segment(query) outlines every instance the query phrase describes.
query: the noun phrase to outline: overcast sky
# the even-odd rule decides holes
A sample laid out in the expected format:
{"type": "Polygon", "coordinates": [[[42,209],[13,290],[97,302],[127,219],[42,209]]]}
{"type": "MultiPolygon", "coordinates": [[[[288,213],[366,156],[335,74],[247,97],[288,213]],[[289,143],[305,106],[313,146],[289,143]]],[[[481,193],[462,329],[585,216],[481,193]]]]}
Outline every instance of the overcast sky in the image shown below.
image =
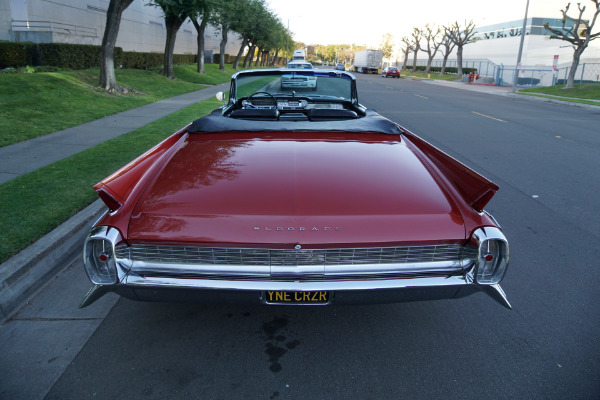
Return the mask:
{"type": "MultiPolygon", "coordinates": [[[[310,44],[352,44],[375,46],[380,43],[384,33],[391,33],[396,41],[409,34],[413,27],[423,27],[426,23],[444,25],[455,21],[474,20],[477,26],[482,26],[522,19],[525,12],[526,0],[400,0],[366,1],[348,0],[342,1],[320,0],[267,0],[270,9],[274,11],[285,25],[289,24],[295,40],[310,44]]],[[[568,4],[569,0],[530,0],[528,17],[536,17],[561,18],[560,10],[568,4]]],[[[572,3],[571,10],[576,10],[578,1],[587,7],[586,14],[590,15],[594,5],[591,0],[577,0],[572,3]]]]}

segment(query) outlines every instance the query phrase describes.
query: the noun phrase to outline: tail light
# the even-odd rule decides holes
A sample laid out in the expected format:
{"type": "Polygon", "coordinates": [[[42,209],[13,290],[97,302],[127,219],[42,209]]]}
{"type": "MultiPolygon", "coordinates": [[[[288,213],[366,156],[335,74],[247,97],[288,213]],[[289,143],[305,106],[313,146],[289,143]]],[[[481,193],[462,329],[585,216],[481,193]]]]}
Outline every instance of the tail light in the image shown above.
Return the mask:
{"type": "Polygon", "coordinates": [[[117,282],[117,275],[113,244],[104,234],[108,228],[104,227],[95,227],[86,240],[83,253],[85,270],[91,282],[97,285],[109,285],[117,282]]]}
{"type": "Polygon", "coordinates": [[[476,230],[472,235],[478,244],[478,259],[474,271],[474,281],[479,284],[490,285],[498,284],[503,278],[507,270],[509,259],[509,246],[506,238],[498,228],[492,227],[484,227],[476,230]]]}
{"type": "Polygon", "coordinates": [[[108,193],[106,191],[102,190],[98,190],[97,192],[102,201],[105,203],[108,208],[110,212],[114,212],[119,209],[122,205],[121,203],[108,193]]]}

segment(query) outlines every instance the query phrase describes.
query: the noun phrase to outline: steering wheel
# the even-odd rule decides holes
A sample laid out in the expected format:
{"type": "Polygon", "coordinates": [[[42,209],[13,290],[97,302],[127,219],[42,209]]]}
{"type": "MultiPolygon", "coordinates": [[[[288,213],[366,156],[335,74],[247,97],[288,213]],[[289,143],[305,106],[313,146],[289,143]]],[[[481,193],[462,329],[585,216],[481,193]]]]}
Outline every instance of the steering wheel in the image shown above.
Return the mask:
{"type": "Polygon", "coordinates": [[[250,102],[254,96],[261,94],[264,94],[271,98],[273,101],[273,105],[276,106],[277,106],[277,100],[271,93],[263,91],[259,91],[254,93],[247,98],[250,102]]]}

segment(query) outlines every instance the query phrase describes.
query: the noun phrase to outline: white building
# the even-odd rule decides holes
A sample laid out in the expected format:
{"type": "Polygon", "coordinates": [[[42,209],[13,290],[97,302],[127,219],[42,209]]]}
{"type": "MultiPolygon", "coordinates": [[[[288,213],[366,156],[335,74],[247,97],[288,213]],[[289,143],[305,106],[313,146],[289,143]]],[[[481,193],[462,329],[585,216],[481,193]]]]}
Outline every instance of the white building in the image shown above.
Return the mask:
{"type": "MultiPolygon", "coordinates": [[[[54,42],[101,45],[106,21],[106,13],[110,0],[0,0],[0,40],[5,40],[18,42],[29,41],[40,43],[54,42]]],[[[123,13],[116,45],[126,51],[149,52],[163,52],[166,39],[166,30],[162,10],[153,6],[147,6],[146,0],[135,0],[123,13]]],[[[197,54],[197,36],[195,27],[188,19],[178,31],[175,47],[175,54],[197,54]]],[[[205,49],[219,54],[219,45],[221,38],[220,30],[208,25],[205,35],[205,49]]],[[[241,43],[240,37],[236,33],[229,33],[226,54],[237,55],[241,43]]]]}
{"type": "MultiPolygon", "coordinates": [[[[476,27],[476,42],[466,45],[463,49],[463,58],[476,59],[486,58],[497,64],[516,65],[517,58],[523,24],[523,19],[488,26],[476,27]]],[[[560,63],[570,63],[573,55],[573,49],[568,42],[556,39],[550,39],[551,33],[543,27],[548,22],[553,29],[562,29],[562,20],[554,18],[539,18],[535,17],[527,19],[521,64],[527,66],[551,66],[555,55],[558,55],[560,63]]],[[[582,59],[600,59],[600,40],[591,41],[587,49],[583,52],[582,59]]]]}

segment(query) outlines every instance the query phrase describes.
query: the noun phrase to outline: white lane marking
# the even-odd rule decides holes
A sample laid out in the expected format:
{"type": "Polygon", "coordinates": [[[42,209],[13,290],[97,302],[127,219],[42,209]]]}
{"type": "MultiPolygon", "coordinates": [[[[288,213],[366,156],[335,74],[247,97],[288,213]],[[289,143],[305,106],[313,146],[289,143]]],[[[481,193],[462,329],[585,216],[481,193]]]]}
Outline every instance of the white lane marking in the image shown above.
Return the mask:
{"type": "Polygon", "coordinates": [[[425,99],[429,99],[429,98],[418,94],[414,94],[415,96],[420,97],[425,99]]]}
{"type": "Polygon", "coordinates": [[[491,119],[502,122],[506,122],[506,121],[496,118],[483,114],[473,111],[472,112],[472,113],[485,117],[491,119]]]}

